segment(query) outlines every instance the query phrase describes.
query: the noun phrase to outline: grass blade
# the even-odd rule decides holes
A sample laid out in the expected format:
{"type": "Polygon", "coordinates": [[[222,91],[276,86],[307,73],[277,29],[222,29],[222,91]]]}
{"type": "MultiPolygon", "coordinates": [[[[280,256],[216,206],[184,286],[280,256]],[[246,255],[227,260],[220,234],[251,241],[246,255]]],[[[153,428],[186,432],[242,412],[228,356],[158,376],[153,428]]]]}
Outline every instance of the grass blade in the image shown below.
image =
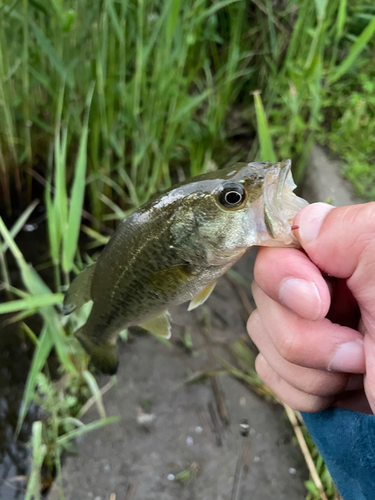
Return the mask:
{"type": "Polygon", "coordinates": [[[57,439],[57,444],[61,446],[78,437],[88,432],[92,431],[109,424],[116,422],[120,420],[120,416],[111,416],[113,417],[108,417],[104,419],[99,420],[78,428],[70,432],[65,434],[57,439]]]}
{"type": "MultiPolygon", "coordinates": [[[[17,220],[12,227],[10,231],[10,236],[14,239],[23,227],[30,216],[31,214],[39,203],[39,200],[35,200],[34,202],[30,204],[17,220]]],[[[3,244],[5,245],[0,246],[0,253],[5,253],[9,247],[7,244],[3,244]]]]}
{"type": "Polygon", "coordinates": [[[85,379],[90,389],[92,394],[95,399],[99,414],[101,418],[106,418],[106,414],[103,402],[102,395],[101,391],[94,377],[89,371],[85,370],[83,373],[85,379]]]}
{"type": "Polygon", "coordinates": [[[331,84],[337,81],[342,75],[348,71],[374,34],[375,32],[375,16],[358,37],[357,39],[351,48],[347,57],[345,58],[328,79],[328,84],[331,84]]]}
{"type": "Polygon", "coordinates": [[[64,272],[69,273],[73,267],[74,256],[76,252],[81,222],[81,214],[84,200],[85,186],[87,155],[88,123],[90,108],[94,90],[93,84],[89,91],[86,102],[86,116],[79,145],[79,149],[76,166],[74,182],[72,187],[67,229],[64,234],[62,264],[64,272]]]}
{"type": "Polygon", "coordinates": [[[67,68],[56,50],[52,45],[50,40],[37,25],[37,24],[31,21],[31,26],[35,35],[37,41],[40,48],[48,58],[51,64],[60,75],[63,82],[66,80],[70,87],[73,83],[72,77],[69,73],[68,66],[67,68]]]}
{"type": "Polygon", "coordinates": [[[41,471],[44,459],[47,452],[47,446],[43,442],[42,434],[43,426],[42,421],[37,421],[33,423],[32,430],[32,458],[33,456],[31,473],[28,481],[25,500],[37,500],[41,498],[41,471]]]}
{"type": "Polygon", "coordinates": [[[257,120],[257,125],[258,135],[260,143],[260,155],[262,161],[266,161],[277,162],[276,155],[275,155],[269,130],[266,115],[263,106],[259,90],[253,93],[257,120]]]}
{"type": "Polygon", "coordinates": [[[16,300],[3,303],[0,304],[0,314],[6,314],[12,312],[30,309],[43,307],[47,306],[56,305],[62,303],[64,296],[63,294],[49,294],[51,295],[31,296],[26,299],[16,300]]]}
{"type": "Polygon", "coordinates": [[[27,412],[28,405],[32,401],[37,378],[38,375],[43,368],[49,355],[53,345],[49,334],[45,325],[39,338],[39,341],[34,354],[30,370],[28,376],[24,393],[19,413],[16,431],[16,435],[18,435],[27,412]]]}

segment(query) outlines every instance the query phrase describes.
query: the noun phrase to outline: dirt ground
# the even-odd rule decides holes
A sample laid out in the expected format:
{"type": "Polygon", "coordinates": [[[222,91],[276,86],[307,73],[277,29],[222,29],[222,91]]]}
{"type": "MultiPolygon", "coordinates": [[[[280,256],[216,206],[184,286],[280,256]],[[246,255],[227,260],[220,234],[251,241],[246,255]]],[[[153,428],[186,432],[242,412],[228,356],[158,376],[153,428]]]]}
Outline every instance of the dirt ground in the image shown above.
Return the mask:
{"type": "MultiPolygon", "coordinates": [[[[116,386],[103,396],[107,415],[120,415],[120,421],[84,436],[77,445],[77,454],[66,457],[63,468],[63,483],[66,500],[272,500],[303,500],[306,492],[303,482],[309,477],[300,451],[294,442],[292,430],[281,408],[257,395],[229,375],[223,375],[192,384],[184,383],[193,372],[221,367],[216,357],[221,356],[234,363],[228,352],[228,346],[246,332],[245,323],[248,313],[239,295],[246,289],[238,289],[228,277],[224,277],[219,282],[212,295],[204,306],[188,314],[186,304],[172,311],[173,326],[172,333],[173,346],[169,347],[149,335],[133,335],[130,342],[120,344],[120,366],[116,386]],[[193,348],[190,354],[179,341],[186,331],[191,334],[193,348]],[[249,426],[249,437],[241,436],[240,427],[241,419],[247,419],[249,426]],[[218,393],[226,408],[218,409],[218,393]],[[146,424],[139,423],[142,418],[153,420],[146,424]],[[202,327],[202,314],[206,319],[206,327],[202,327]],[[224,422],[226,409],[228,422],[224,422]]],[[[251,251],[235,269],[251,284],[255,251],[251,251]]],[[[87,422],[98,418],[97,410],[92,409],[86,417],[87,422]]],[[[47,500],[57,500],[59,496],[55,484],[47,500]]],[[[108,383],[108,377],[100,377],[100,387],[108,383]]]]}

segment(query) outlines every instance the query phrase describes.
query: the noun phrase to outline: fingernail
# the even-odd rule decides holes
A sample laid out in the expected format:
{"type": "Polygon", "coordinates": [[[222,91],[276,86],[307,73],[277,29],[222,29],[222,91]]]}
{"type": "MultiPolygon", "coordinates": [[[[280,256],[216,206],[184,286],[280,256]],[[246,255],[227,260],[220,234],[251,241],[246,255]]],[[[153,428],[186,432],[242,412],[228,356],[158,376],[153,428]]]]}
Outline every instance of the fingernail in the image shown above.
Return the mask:
{"type": "Polygon", "coordinates": [[[301,211],[300,216],[296,218],[296,222],[299,226],[299,237],[302,243],[308,243],[314,240],[317,236],[320,230],[323,221],[328,212],[329,212],[335,207],[331,205],[324,203],[315,203],[310,205],[301,211]]]}
{"type": "Polygon", "coordinates": [[[288,278],[282,282],[279,291],[279,299],[284,305],[306,319],[315,320],[319,317],[321,309],[321,299],[315,283],[307,281],[303,279],[293,278],[288,278]]]}
{"type": "Polygon", "coordinates": [[[328,367],[328,371],[337,371],[349,373],[364,373],[365,369],[365,365],[364,344],[360,338],[355,341],[353,341],[340,345],[336,351],[328,367]]]}

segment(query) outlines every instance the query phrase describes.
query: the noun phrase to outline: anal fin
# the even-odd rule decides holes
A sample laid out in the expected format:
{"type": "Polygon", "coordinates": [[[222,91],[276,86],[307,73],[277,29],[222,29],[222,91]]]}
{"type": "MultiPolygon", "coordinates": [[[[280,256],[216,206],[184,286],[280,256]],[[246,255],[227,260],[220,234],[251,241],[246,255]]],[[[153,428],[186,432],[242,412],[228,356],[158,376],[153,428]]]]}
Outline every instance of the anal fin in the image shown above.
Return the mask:
{"type": "Polygon", "coordinates": [[[167,339],[169,339],[171,335],[171,328],[169,318],[169,314],[166,310],[166,312],[139,325],[141,327],[153,333],[161,336],[167,339]]]}
{"type": "Polygon", "coordinates": [[[204,303],[208,298],[210,296],[216,285],[216,282],[213,282],[200,292],[194,297],[189,304],[188,308],[188,312],[196,308],[204,303]]]}
{"type": "Polygon", "coordinates": [[[69,314],[86,303],[91,300],[91,285],[92,279],[95,269],[95,262],[87,267],[74,279],[69,288],[65,296],[63,306],[63,314],[65,315],[69,314]]]}

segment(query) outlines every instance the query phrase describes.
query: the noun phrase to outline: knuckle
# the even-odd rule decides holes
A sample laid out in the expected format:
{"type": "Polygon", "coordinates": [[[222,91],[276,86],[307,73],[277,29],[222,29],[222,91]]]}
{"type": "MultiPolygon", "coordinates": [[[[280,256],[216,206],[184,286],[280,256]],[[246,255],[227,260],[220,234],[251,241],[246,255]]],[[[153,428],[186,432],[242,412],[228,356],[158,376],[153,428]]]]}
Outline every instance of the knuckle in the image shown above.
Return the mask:
{"type": "Polygon", "coordinates": [[[263,381],[266,382],[268,372],[267,367],[268,366],[266,361],[264,357],[260,354],[256,357],[255,362],[255,369],[258,374],[263,381]]]}
{"type": "Polygon", "coordinates": [[[262,323],[261,320],[260,315],[258,310],[254,310],[251,314],[247,322],[247,330],[250,337],[252,338],[255,331],[256,331],[260,328],[262,323]]]}
{"type": "Polygon", "coordinates": [[[300,356],[301,346],[300,346],[296,336],[292,335],[289,331],[283,332],[281,329],[277,337],[278,342],[277,349],[282,358],[291,363],[295,363],[299,360],[300,356]]]}
{"type": "Polygon", "coordinates": [[[335,375],[337,374],[324,373],[319,371],[312,373],[310,369],[308,369],[308,374],[300,384],[298,388],[309,395],[323,397],[329,397],[341,392],[345,387],[345,377],[337,376],[339,377],[332,377],[329,375],[335,375]]]}

